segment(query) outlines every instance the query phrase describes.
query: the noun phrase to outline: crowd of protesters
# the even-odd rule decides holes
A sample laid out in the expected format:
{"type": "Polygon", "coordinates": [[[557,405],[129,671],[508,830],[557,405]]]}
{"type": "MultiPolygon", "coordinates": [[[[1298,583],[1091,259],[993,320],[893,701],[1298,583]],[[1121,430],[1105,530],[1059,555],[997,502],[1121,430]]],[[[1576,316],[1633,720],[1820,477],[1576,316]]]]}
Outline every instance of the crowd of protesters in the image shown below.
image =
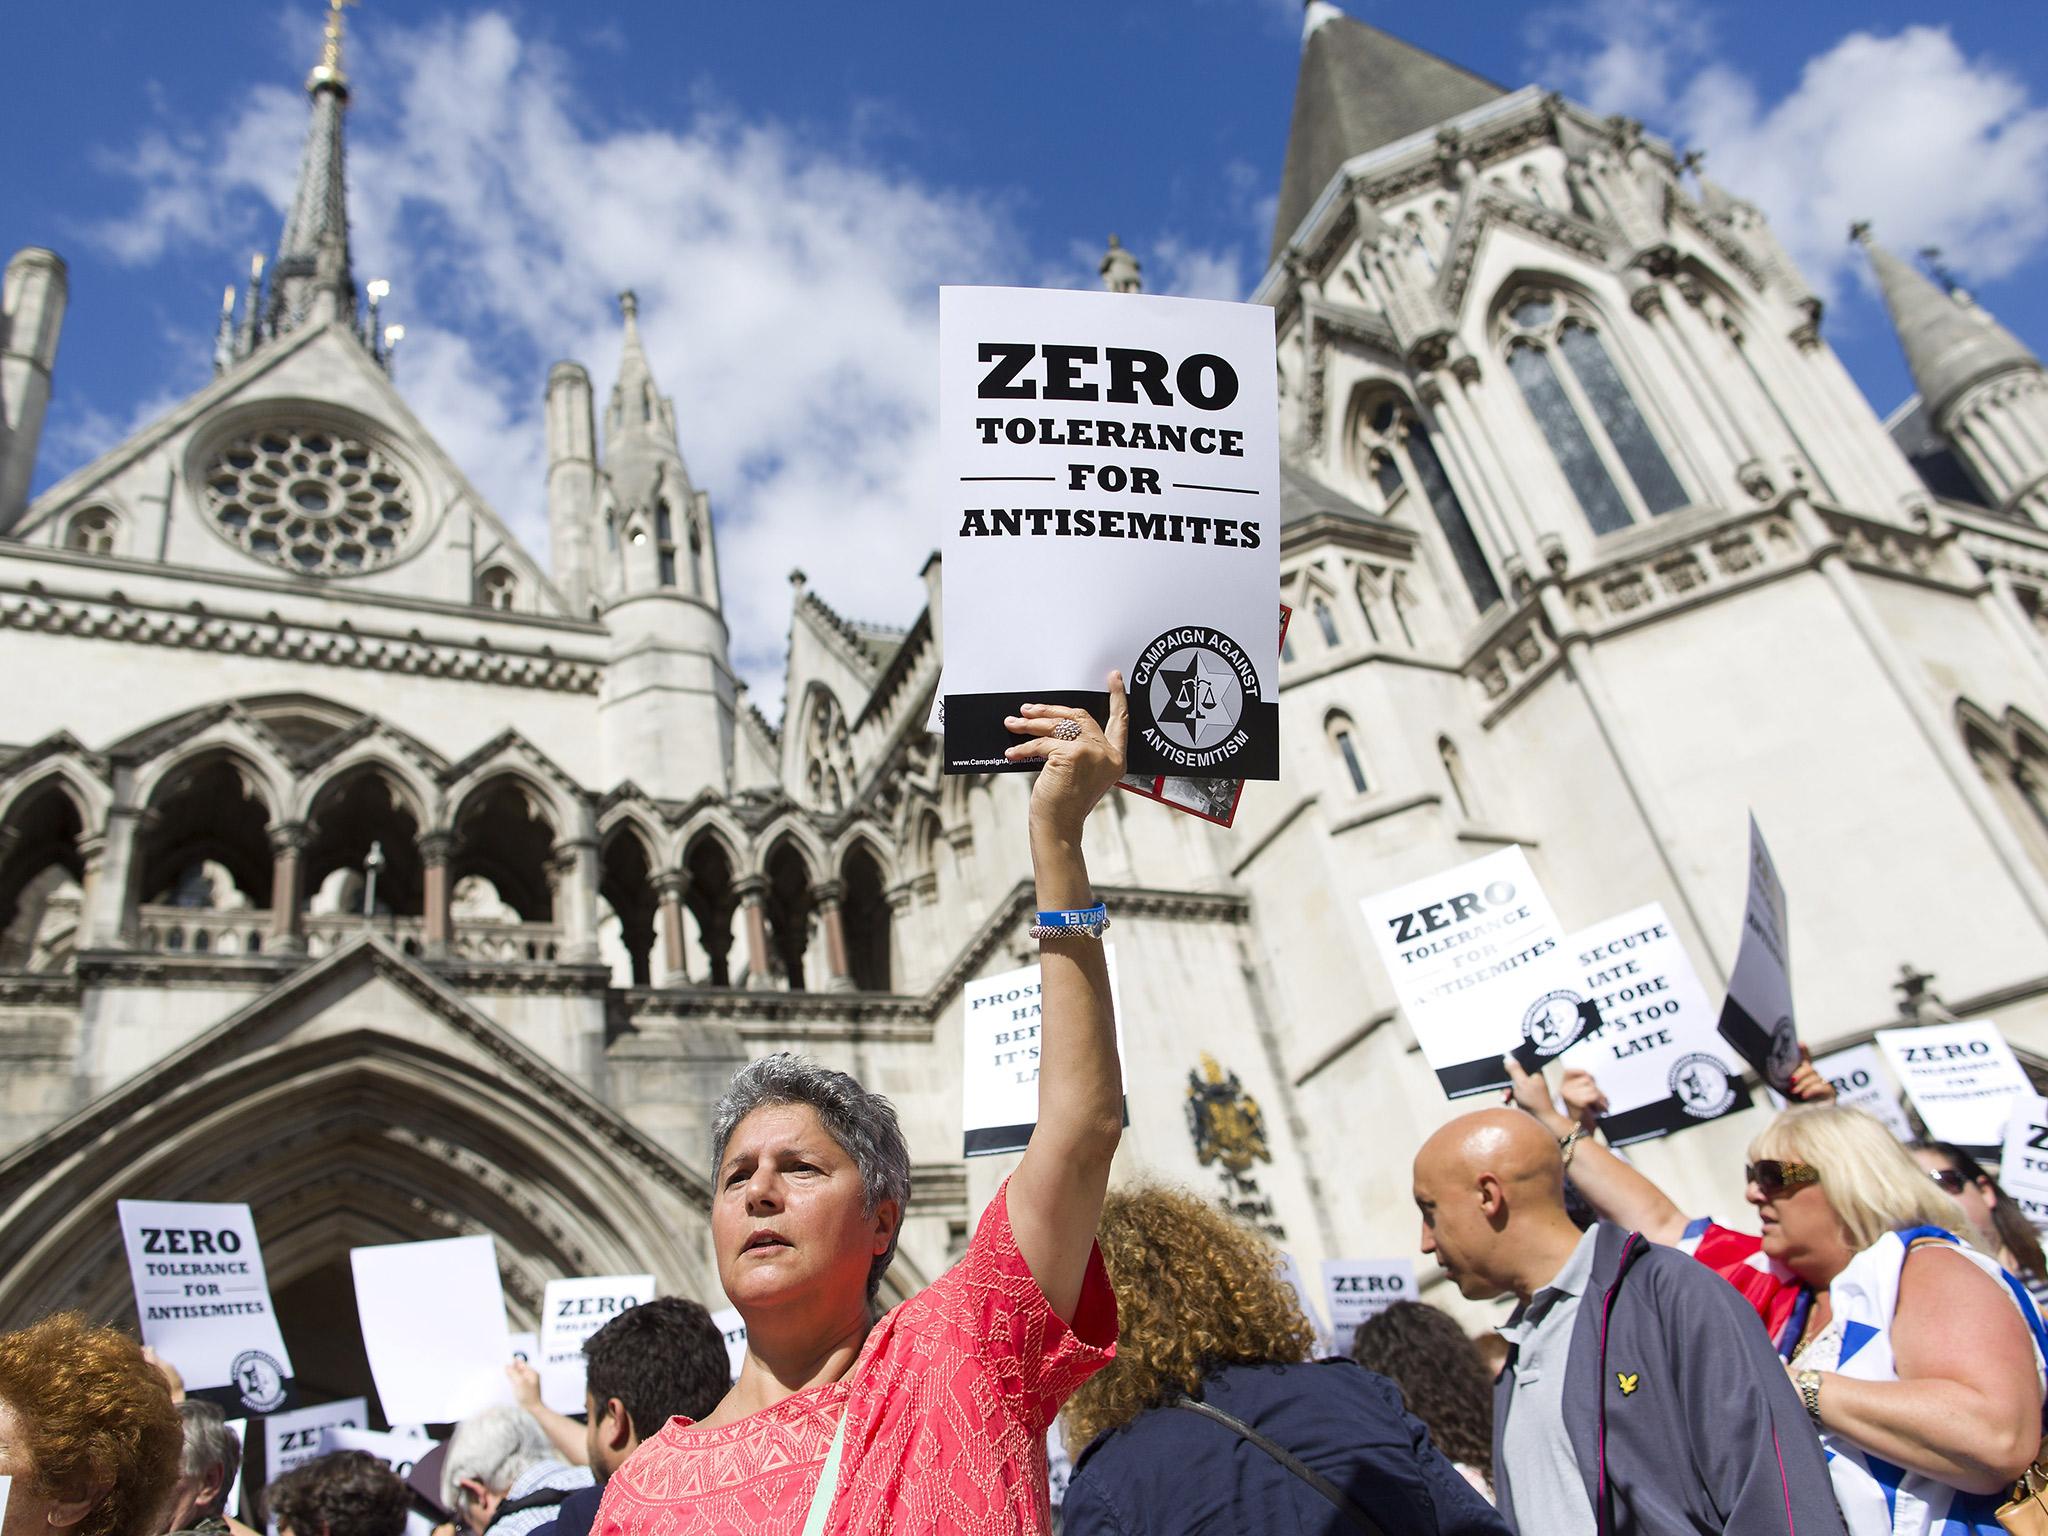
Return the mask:
{"type": "MultiPolygon", "coordinates": [[[[846,1075],[782,1054],[737,1073],[714,1114],[712,1233],[722,1291],[748,1329],[736,1379],[722,1334],[700,1302],[661,1297],[615,1316],[587,1340],[583,1418],[549,1409],[530,1366],[507,1368],[515,1404],[475,1414],[403,1476],[372,1454],[335,1450],[274,1477],[250,1502],[278,1536],[751,1536],[1068,1530],[1073,1536],[1277,1532],[1564,1536],[1973,1536],[2048,1529],[2048,1503],[2001,1509],[2041,1452],[2048,1373],[2042,1246],[2018,1209],[1966,1150],[1938,1143],[1908,1150],[1804,1066],[1789,1107],[1753,1139],[1743,1173],[1755,1235],[1684,1210],[1596,1134],[1605,1100],[1583,1072],[1551,1085],[1510,1065],[1510,1101],[1456,1116],[1423,1142],[1412,1163],[1420,1249],[1468,1301],[1513,1300],[1506,1322],[1473,1338],[1444,1310],[1398,1301],[1358,1327],[1351,1358],[1322,1358],[1315,1327],[1269,1241],[1206,1199],[1151,1183],[1108,1188],[1123,1104],[1099,918],[1080,845],[1086,815],[1122,770],[1126,715],[1118,678],[1106,727],[1073,708],[1024,706],[1011,756],[1042,759],[1029,818],[1042,941],[1041,1106],[1030,1144],[951,1271],[886,1313],[877,1301],[910,1194],[910,1156],[889,1103],[846,1075]],[[1054,1429],[1074,1460],[1057,1512],[1047,1482],[1047,1447],[1054,1429]]],[[[228,1506],[243,1450],[218,1407],[184,1399],[177,1376],[120,1331],[62,1313],[0,1338],[0,1536],[255,1536],[228,1506]]]]}

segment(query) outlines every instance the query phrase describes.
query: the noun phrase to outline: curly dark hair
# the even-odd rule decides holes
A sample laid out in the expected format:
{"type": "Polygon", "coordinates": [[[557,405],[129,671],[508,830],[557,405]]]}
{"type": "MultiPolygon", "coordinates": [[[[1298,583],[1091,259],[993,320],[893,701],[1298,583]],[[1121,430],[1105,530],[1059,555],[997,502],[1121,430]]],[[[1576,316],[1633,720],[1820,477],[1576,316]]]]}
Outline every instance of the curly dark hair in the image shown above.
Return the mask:
{"type": "Polygon", "coordinates": [[[620,1400],[636,1438],[646,1439],[679,1414],[694,1421],[710,1415],[730,1387],[729,1359],[723,1335],[700,1303],[676,1297],[660,1297],[622,1312],[586,1339],[582,1347],[587,1361],[586,1390],[599,1409],[611,1398],[620,1400]]]}
{"type": "Polygon", "coordinates": [[[1472,1341],[1452,1317],[1432,1305],[1400,1300],[1357,1327],[1352,1357],[1363,1366],[1392,1380],[1400,1389],[1408,1410],[1427,1427],[1434,1442],[1451,1460],[1474,1467],[1492,1481],[1493,1376],[1472,1341]]]}
{"type": "Polygon", "coordinates": [[[1062,1425],[1068,1447],[1076,1455],[1093,1439],[1164,1403],[1177,1390],[1199,1398],[1205,1374],[1227,1364],[1297,1363],[1310,1358],[1315,1336],[1279,1266],[1278,1254],[1262,1235],[1195,1194],[1155,1183],[1111,1189],[1104,1205],[1097,1238],[1119,1311],[1115,1358],[1078,1388],[1063,1410],[1062,1425]]]}
{"type": "Polygon", "coordinates": [[[96,1502],[77,1529],[78,1536],[147,1536],[154,1532],[179,1469],[184,1439],[183,1422],[172,1403],[166,1381],[132,1338],[112,1328],[94,1326],[79,1312],[58,1313],[19,1331],[0,1335],[0,1396],[18,1424],[23,1442],[15,1450],[27,1463],[26,1487],[46,1498],[68,1501],[96,1495],[96,1502]]]}
{"type": "Polygon", "coordinates": [[[406,1484],[384,1461],[363,1451],[337,1451],[318,1457],[280,1476],[268,1486],[266,1498],[269,1514],[281,1531],[296,1536],[402,1536],[411,1500],[406,1484]]]}

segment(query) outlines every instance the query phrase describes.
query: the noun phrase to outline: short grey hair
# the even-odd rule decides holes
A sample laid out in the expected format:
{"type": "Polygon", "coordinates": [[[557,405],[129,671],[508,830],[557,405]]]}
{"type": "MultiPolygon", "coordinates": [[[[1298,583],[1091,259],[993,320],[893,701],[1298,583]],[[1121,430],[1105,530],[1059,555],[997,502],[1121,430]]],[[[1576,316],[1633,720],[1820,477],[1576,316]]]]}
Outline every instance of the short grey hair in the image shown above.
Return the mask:
{"type": "Polygon", "coordinates": [[[456,1510],[460,1483],[471,1478],[479,1482],[489,1491],[502,1496],[524,1474],[538,1464],[558,1459],[538,1422],[522,1408],[501,1405],[483,1411],[459,1423],[449,1441],[441,1471],[441,1501],[444,1508],[456,1510]]]}
{"type": "Polygon", "coordinates": [[[180,1460],[180,1477],[199,1478],[216,1465],[222,1469],[221,1486],[214,1499],[197,1508],[196,1514],[216,1519],[224,1515],[229,1492],[242,1463],[242,1444],[229,1426],[223,1409],[214,1403],[188,1398],[177,1405],[183,1428],[183,1442],[180,1460]]]}
{"type": "Polygon", "coordinates": [[[716,1184],[728,1142],[739,1123],[757,1108],[774,1105],[806,1105],[814,1111],[824,1129],[853,1160],[863,1183],[866,1213],[871,1216],[883,1201],[894,1201],[899,1216],[887,1250],[872,1261],[868,1285],[868,1302],[876,1301],[882,1278],[892,1262],[911,1193],[910,1157],[894,1108],[886,1097],[865,1089],[854,1077],[784,1051],[756,1060],[735,1074],[714,1112],[712,1171],[716,1184]]]}

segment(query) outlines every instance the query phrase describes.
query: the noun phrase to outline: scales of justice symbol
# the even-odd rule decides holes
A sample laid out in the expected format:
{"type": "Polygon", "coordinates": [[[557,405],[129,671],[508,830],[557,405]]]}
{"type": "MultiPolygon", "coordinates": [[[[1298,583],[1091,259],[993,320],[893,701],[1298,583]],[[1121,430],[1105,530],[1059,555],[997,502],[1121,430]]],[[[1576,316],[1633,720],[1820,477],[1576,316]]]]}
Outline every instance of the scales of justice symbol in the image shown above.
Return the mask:
{"type": "Polygon", "coordinates": [[[1241,709],[1242,690],[1234,674],[1221,658],[1203,649],[1188,647],[1162,665],[1153,683],[1152,702],[1160,730],[1188,748],[1203,748],[1224,737],[1234,727],[1241,709]]]}

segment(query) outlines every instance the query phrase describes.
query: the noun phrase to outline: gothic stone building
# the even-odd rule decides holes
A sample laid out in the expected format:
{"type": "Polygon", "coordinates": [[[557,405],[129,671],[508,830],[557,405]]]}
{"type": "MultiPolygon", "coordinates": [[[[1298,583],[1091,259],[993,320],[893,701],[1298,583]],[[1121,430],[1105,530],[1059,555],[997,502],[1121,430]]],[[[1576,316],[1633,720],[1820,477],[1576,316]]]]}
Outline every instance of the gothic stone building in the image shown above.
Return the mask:
{"type": "MultiPolygon", "coordinates": [[[[516,1323],[529,1325],[547,1277],[653,1268],[666,1288],[716,1298],[705,1218],[708,1105],[737,1064],[785,1048],[843,1066],[896,1100],[918,1166],[892,1294],[923,1285],[955,1256],[1008,1159],[959,1159],[962,984],[1026,958],[1025,780],[941,777],[925,722],[939,667],[943,572],[905,629],[848,621],[794,575],[783,725],[752,708],[729,663],[711,492],[693,481],[626,299],[624,363],[606,394],[570,361],[547,378],[549,561],[528,552],[406,406],[350,260],[342,154],[348,85],[335,39],[308,83],[312,126],[276,259],[221,322],[215,380],[142,433],[28,499],[67,295],[62,260],[30,248],[6,268],[0,427],[0,1324],[70,1303],[116,1318],[129,1306],[112,1205],[123,1196],[252,1202],[299,1373],[310,1389],[366,1388],[359,1342],[319,1323],[346,1311],[350,1246],[475,1231],[494,1234],[516,1323]]],[[[1712,987],[1734,958],[1752,807],[1789,887],[1799,1020],[1812,1044],[1848,1044],[1896,1017],[1900,967],[1930,971],[1956,1014],[1996,1016],[2023,1051],[2048,1055],[2048,391],[2036,357],[1969,299],[1868,245],[1919,391],[1889,424],[1861,397],[1825,341],[1820,306],[1758,212],[1639,129],[1532,88],[1507,91],[1317,3],[1308,20],[1270,265],[1255,295],[1277,313],[1285,454],[1282,594],[1297,614],[1283,669],[1284,778],[1252,787],[1230,832],[1119,794],[1096,814],[1090,861],[1116,917],[1132,1122],[1120,1163],[1215,1191],[1279,1235],[1303,1262],[1413,1252],[1410,1151],[1447,1114],[1364,934],[1357,898],[1513,842],[1524,845],[1568,924],[1661,900],[1712,987]]],[[[1729,1210],[1751,1113],[1640,1153],[1692,1208],[1729,1210]]],[[[1135,288],[1135,257],[1112,247],[1105,281],[1135,288]]]]}

